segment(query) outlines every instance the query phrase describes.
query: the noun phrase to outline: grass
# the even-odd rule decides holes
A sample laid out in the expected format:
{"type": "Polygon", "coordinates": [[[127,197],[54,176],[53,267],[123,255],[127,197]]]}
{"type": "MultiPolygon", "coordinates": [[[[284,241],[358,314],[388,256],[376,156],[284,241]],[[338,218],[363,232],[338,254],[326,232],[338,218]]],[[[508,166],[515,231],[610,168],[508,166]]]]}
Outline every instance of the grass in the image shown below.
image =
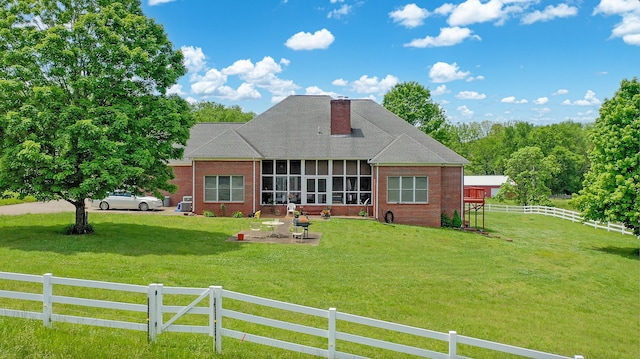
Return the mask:
{"type": "Polygon", "coordinates": [[[36,200],[33,196],[28,196],[23,199],[19,199],[17,196],[10,193],[5,193],[5,195],[4,196],[0,196],[0,206],[8,205],[17,204],[28,202],[35,202],[36,200]],[[3,197],[7,197],[8,198],[3,198],[3,197]]]}
{"type": "MultiPolygon", "coordinates": [[[[229,290],[319,308],[335,307],[340,311],[445,332],[455,329],[459,334],[569,356],[580,354],[588,358],[640,358],[640,275],[637,239],[549,217],[522,214],[486,213],[486,221],[491,237],[451,230],[382,224],[372,221],[335,218],[315,222],[311,231],[323,233],[319,246],[226,242],[227,237],[249,227],[249,219],[161,216],[92,213],[90,219],[96,231],[94,235],[75,237],[61,234],[72,219],[71,213],[40,215],[0,216],[0,271],[36,274],[51,273],[58,276],[136,284],[162,283],[166,286],[206,287],[218,284],[229,290]]],[[[170,357],[215,358],[211,340],[206,335],[163,333],[156,344],[147,344],[145,333],[55,323],[52,331],[36,321],[0,317],[0,358],[139,357],[170,357]]],[[[235,340],[224,339],[225,358],[303,358],[308,357],[235,340]]],[[[462,346],[458,354],[474,357],[513,358],[462,346]]],[[[398,354],[363,352],[371,357],[398,358],[398,354]]],[[[421,345],[425,343],[401,337],[408,344],[421,345]]],[[[17,284],[0,281],[0,290],[17,284]]],[[[275,335],[287,339],[289,334],[279,332],[275,335]]],[[[438,343],[433,350],[445,350],[438,343]]]]}

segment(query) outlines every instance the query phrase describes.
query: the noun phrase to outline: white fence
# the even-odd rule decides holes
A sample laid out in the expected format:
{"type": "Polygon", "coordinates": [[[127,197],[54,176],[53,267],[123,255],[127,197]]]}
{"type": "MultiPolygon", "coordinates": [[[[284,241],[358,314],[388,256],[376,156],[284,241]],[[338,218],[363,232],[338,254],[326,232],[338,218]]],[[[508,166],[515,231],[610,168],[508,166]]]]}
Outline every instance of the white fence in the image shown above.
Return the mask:
{"type": "MultiPolygon", "coordinates": [[[[339,312],[334,308],[324,310],[257,297],[226,290],[221,287],[197,288],[165,287],[161,283],[144,286],[56,277],[49,273],[42,276],[0,272],[0,280],[26,282],[41,284],[41,293],[4,290],[0,289],[0,297],[18,301],[42,302],[42,311],[31,311],[0,308],[0,316],[42,320],[45,327],[52,327],[53,321],[143,331],[147,331],[149,340],[155,342],[162,332],[181,332],[206,334],[212,337],[215,351],[222,354],[222,336],[326,358],[366,358],[360,355],[344,352],[337,345],[338,341],[356,343],[365,346],[414,355],[419,357],[439,359],[468,358],[457,354],[459,344],[488,349],[494,351],[513,354],[528,358],[549,359],[572,359],[567,357],[460,335],[453,331],[443,333],[339,312]],[[447,353],[376,339],[338,330],[338,323],[353,323],[364,326],[449,343],[447,353]],[[275,339],[225,327],[225,318],[270,327],[321,338],[325,345],[318,347],[275,339]],[[223,307],[223,299],[252,304],[251,308],[268,307],[319,318],[322,325],[314,326],[300,324],[247,313],[223,307]],[[95,318],[54,313],[54,304],[60,304],[129,312],[148,313],[137,322],[95,318]],[[68,287],[92,288],[111,291],[138,293],[145,304],[92,299],[54,294],[54,285],[70,291],[68,287]],[[164,297],[170,295],[197,296],[189,305],[164,305],[164,297]],[[208,325],[175,324],[185,314],[204,316],[208,325]],[[173,313],[173,317],[165,322],[163,313],[173,313]]],[[[573,359],[583,359],[579,354],[573,359]]]]}
{"type": "Polygon", "coordinates": [[[574,222],[580,222],[588,226],[609,231],[633,235],[634,233],[623,225],[609,222],[604,223],[597,221],[585,220],[579,212],[572,211],[554,207],[540,206],[516,206],[492,204],[485,204],[485,210],[489,212],[529,213],[556,217],[574,222]]]}

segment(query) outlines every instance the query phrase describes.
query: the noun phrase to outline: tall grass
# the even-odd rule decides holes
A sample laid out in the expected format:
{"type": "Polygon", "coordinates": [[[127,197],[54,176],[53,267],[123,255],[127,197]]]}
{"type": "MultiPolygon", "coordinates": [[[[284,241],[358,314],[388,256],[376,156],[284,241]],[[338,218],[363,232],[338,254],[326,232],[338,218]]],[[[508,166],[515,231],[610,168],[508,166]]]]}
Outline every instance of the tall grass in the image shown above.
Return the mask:
{"type": "MultiPolygon", "coordinates": [[[[249,219],[160,216],[92,213],[90,219],[97,233],[78,237],[62,235],[73,215],[67,214],[0,216],[0,270],[33,274],[52,273],[59,276],[137,284],[162,283],[168,286],[206,287],[218,284],[229,290],[320,308],[336,307],[339,311],[440,331],[456,330],[460,334],[570,356],[581,353],[586,358],[635,358],[640,356],[640,299],[637,239],[545,216],[498,213],[486,213],[486,223],[491,237],[451,230],[382,224],[376,222],[333,218],[329,221],[316,221],[310,229],[323,234],[319,246],[228,242],[228,238],[238,231],[249,228],[249,219]]],[[[146,344],[146,333],[57,324],[50,331],[36,321],[0,318],[0,357],[17,358],[120,357],[216,357],[208,336],[163,333],[156,344],[146,344]]],[[[225,338],[225,358],[296,358],[304,356],[225,338]]],[[[478,357],[512,358],[465,348],[460,354],[478,357]]],[[[371,356],[395,358],[397,354],[375,354],[371,356]]],[[[14,284],[0,281],[0,289],[14,284]]]]}

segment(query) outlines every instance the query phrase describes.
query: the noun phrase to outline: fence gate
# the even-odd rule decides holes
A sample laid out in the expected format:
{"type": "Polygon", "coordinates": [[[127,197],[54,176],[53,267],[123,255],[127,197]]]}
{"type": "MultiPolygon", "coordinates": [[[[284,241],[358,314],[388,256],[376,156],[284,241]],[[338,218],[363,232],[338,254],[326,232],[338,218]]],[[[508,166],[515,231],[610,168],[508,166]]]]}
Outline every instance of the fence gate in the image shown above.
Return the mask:
{"type": "Polygon", "coordinates": [[[206,289],[198,288],[189,288],[165,287],[161,284],[151,284],[149,287],[148,298],[149,308],[148,329],[149,341],[156,342],[157,336],[163,332],[180,332],[208,334],[215,339],[215,305],[214,286],[206,289]],[[165,294],[180,295],[198,295],[198,297],[186,306],[171,306],[163,304],[163,297],[165,294]],[[190,325],[183,325],[175,324],[175,322],[187,314],[209,315],[209,324],[206,326],[190,325]],[[163,322],[163,313],[176,313],[167,322],[163,322]],[[195,306],[209,296],[209,302],[207,307],[199,306],[195,306]]]}

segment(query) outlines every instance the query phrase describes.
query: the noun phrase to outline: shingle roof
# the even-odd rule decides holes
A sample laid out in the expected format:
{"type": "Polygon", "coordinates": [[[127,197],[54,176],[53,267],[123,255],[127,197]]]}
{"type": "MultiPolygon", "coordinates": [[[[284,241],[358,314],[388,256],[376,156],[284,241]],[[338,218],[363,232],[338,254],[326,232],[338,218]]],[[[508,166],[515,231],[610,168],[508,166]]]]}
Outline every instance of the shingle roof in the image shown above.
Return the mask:
{"type": "Polygon", "coordinates": [[[330,96],[293,95],[288,97],[247,123],[241,124],[209,124],[215,126],[196,125],[190,132],[199,139],[189,142],[185,151],[185,159],[237,158],[298,159],[371,159],[377,164],[390,163],[467,164],[467,160],[373,101],[364,99],[351,100],[351,122],[352,134],[345,136],[331,136],[330,131],[330,96]],[[210,133],[208,141],[202,141],[205,131],[210,133]]]}

